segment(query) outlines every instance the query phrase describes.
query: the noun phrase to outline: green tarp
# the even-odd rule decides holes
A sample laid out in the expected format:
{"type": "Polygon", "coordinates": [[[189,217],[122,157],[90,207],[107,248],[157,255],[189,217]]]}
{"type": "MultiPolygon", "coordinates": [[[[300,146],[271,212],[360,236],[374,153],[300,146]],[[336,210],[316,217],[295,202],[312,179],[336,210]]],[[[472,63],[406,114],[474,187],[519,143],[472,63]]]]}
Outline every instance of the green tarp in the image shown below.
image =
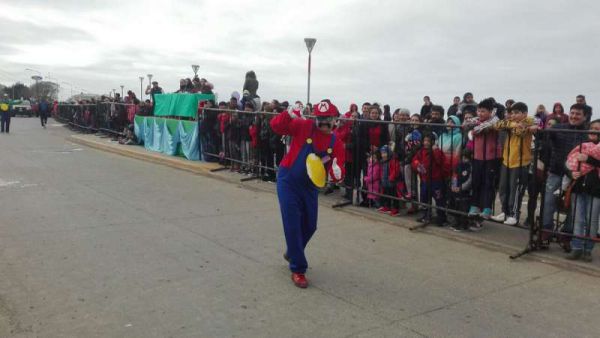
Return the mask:
{"type": "Polygon", "coordinates": [[[134,132],[140,143],[143,143],[146,149],[170,155],[181,155],[191,160],[200,160],[200,144],[198,136],[198,122],[160,118],[136,116],[134,122],[134,132]]]}
{"type": "Polygon", "coordinates": [[[154,97],[155,104],[154,113],[155,116],[173,116],[197,118],[198,104],[201,101],[214,100],[215,96],[211,94],[202,94],[182,93],[180,94],[156,94],[154,97]]]}

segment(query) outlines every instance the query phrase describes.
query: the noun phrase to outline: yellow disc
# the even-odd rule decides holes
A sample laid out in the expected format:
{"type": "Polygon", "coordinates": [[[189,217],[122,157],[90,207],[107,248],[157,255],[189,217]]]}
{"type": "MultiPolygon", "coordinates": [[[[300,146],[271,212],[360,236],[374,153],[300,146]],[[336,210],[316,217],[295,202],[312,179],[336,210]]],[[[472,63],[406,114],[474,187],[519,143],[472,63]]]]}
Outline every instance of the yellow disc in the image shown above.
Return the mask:
{"type": "Polygon", "coordinates": [[[328,154],[332,154],[332,152],[333,152],[331,148],[328,148],[327,151],[328,154]]]}
{"type": "Polygon", "coordinates": [[[9,105],[5,103],[1,103],[3,104],[0,104],[0,110],[4,111],[8,111],[9,107],[9,105]]]}
{"type": "Polygon", "coordinates": [[[325,187],[326,181],[326,173],[325,168],[321,160],[318,156],[312,153],[307,156],[306,161],[307,172],[309,177],[313,183],[316,187],[321,188],[325,187]]]}
{"type": "Polygon", "coordinates": [[[311,138],[307,138],[306,143],[308,144],[312,144],[312,142],[313,142],[311,138]]]}

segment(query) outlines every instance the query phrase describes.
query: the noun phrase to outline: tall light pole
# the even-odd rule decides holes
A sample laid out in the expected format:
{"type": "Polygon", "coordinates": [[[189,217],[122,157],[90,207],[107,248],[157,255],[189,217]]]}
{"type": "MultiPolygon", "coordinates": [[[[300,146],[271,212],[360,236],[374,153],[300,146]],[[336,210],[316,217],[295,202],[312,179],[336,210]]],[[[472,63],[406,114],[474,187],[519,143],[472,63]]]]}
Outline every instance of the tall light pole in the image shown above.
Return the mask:
{"type": "Polygon", "coordinates": [[[112,89],[113,97],[116,98],[116,89],[112,89]]]}
{"type": "Polygon", "coordinates": [[[313,48],[316,43],[316,39],[314,38],[305,38],[304,40],[309,54],[308,63],[308,76],[307,97],[307,104],[310,103],[310,89],[311,69],[311,55],[313,48]]]}
{"type": "Polygon", "coordinates": [[[39,100],[39,86],[38,84],[41,79],[42,81],[42,77],[38,75],[35,75],[30,78],[34,80],[35,80],[36,90],[36,98],[38,102],[39,100]]]}
{"type": "Polygon", "coordinates": [[[143,83],[144,77],[142,76],[139,77],[140,83],[140,100],[144,101],[143,100],[143,83]]]}
{"type": "Polygon", "coordinates": [[[148,83],[151,87],[152,83],[152,80],[151,80],[153,76],[152,74],[147,74],[148,80],[149,82],[148,83]]]}
{"type": "Polygon", "coordinates": [[[121,97],[125,96],[124,95],[124,85],[120,85],[121,91],[121,97]]]}

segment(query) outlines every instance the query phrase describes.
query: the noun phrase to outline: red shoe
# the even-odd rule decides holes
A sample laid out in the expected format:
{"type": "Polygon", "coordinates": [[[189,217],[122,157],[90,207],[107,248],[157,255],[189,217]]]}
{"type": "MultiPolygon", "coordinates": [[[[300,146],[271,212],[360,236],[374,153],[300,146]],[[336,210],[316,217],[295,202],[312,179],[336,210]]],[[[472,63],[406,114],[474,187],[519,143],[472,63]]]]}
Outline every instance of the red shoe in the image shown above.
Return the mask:
{"type": "Polygon", "coordinates": [[[390,216],[397,216],[399,214],[399,210],[397,209],[391,209],[389,213],[390,216]]]}
{"type": "Polygon", "coordinates": [[[387,207],[379,207],[381,208],[377,209],[377,211],[384,213],[388,212],[391,210],[387,207]]]}
{"type": "Polygon", "coordinates": [[[308,286],[308,282],[304,274],[298,273],[292,273],[291,278],[293,282],[295,285],[296,286],[300,288],[307,288],[308,286]]]}

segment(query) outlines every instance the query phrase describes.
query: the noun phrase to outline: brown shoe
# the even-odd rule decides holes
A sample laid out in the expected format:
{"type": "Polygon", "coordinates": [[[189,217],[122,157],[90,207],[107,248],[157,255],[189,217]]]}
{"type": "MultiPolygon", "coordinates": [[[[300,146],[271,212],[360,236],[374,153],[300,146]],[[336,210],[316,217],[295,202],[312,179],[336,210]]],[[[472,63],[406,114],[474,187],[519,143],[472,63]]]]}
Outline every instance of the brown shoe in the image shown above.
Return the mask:
{"type": "Polygon", "coordinates": [[[292,273],[291,278],[293,282],[297,287],[302,288],[307,288],[308,286],[308,282],[304,274],[298,273],[292,273]]]}

